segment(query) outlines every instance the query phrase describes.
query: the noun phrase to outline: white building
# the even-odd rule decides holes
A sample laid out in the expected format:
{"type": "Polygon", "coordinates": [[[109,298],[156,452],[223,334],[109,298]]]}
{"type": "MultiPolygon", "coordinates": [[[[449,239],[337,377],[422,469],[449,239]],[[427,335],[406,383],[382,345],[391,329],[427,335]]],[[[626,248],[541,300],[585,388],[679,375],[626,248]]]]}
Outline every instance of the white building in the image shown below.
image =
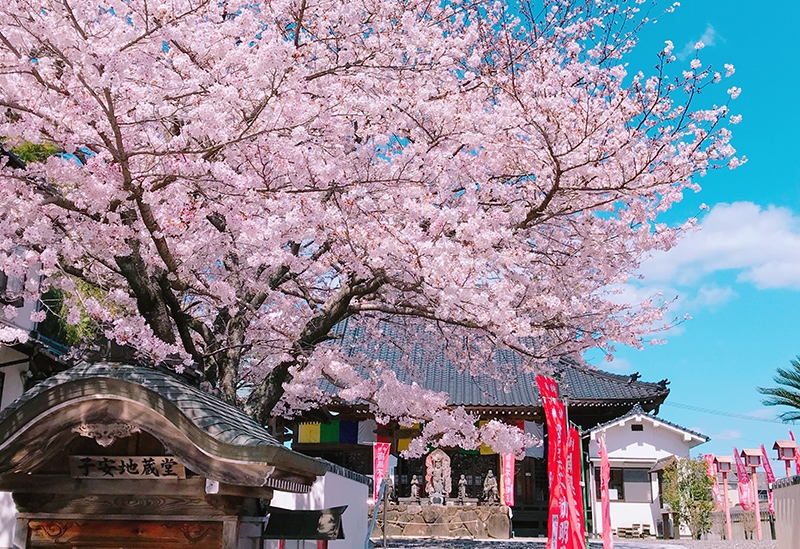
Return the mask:
{"type": "MultiPolygon", "coordinates": [[[[0,271],[0,410],[6,407],[23,393],[24,376],[28,369],[30,358],[26,348],[18,344],[21,336],[22,341],[31,336],[36,325],[29,318],[36,304],[18,299],[17,295],[22,291],[18,280],[8,278],[0,271]],[[17,314],[9,319],[5,312],[7,308],[17,314]]],[[[0,549],[12,548],[16,509],[9,493],[0,491],[0,549]]]]}
{"type": "MultiPolygon", "coordinates": [[[[328,509],[346,505],[348,508],[342,516],[342,526],[346,539],[330,541],[328,545],[329,549],[344,549],[362,547],[367,536],[368,518],[368,497],[371,495],[367,477],[347,470],[330,462],[328,472],[314,484],[311,492],[307,494],[294,494],[276,491],[270,504],[274,508],[294,510],[328,509]]],[[[284,544],[286,549],[310,549],[318,547],[316,541],[287,540],[284,544]]],[[[261,544],[258,549],[279,549],[278,540],[267,540],[261,544]]]]}
{"type": "Polygon", "coordinates": [[[597,435],[604,432],[611,469],[609,488],[612,529],[618,534],[627,529],[666,536],[670,534],[663,515],[660,499],[660,472],[656,464],[663,464],[671,457],[689,457],[690,449],[709,440],[709,437],[646,413],[637,405],[626,415],[590,429],[585,435],[589,437],[589,457],[591,465],[589,472],[589,503],[593,520],[593,534],[602,534],[601,507],[599,489],[599,472],[600,462],[597,435]]]}

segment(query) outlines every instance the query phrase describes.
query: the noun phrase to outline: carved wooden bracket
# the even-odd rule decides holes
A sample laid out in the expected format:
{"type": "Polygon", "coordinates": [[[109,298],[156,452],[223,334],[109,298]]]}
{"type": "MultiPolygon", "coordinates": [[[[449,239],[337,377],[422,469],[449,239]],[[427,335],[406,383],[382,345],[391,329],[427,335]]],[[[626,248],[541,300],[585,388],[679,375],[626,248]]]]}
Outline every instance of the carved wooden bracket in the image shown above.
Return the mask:
{"type": "Polygon", "coordinates": [[[72,429],[73,432],[85,437],[92,438],[102,447],[108,447],[118,438],[125,438],[135,433],[141,432],[139,427],[126,423],[113,423],[109,424],[93,423],[88,424],[84,423],[77,426],[72,429]]]}

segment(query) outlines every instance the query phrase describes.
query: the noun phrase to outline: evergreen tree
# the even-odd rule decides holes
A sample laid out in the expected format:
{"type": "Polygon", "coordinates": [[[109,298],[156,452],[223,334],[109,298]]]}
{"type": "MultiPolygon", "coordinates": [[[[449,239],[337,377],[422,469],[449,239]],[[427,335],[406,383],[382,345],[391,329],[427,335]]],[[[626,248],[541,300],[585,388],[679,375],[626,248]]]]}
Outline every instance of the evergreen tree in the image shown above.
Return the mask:
{"type": "Polygon", "coordinates": [[[689,528],[693,539],[699,539],[702,534],[710,531],[712,522],[711,517],[715,507],[711,487],[714,480],[706,474],[706,463],[701,459],[677,458],[664,469],[662,499],[672,510],[677,527],[684,523],[689,528]]]}

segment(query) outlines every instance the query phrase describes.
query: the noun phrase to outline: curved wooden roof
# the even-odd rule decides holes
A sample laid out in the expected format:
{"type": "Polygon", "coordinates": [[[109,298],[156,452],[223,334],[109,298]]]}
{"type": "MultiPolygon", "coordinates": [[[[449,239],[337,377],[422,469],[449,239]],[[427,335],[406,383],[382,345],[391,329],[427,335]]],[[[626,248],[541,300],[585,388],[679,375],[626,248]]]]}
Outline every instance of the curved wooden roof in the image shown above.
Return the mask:
{"type": "Polygon", "coordinates": [[[324,475],[325,463],[285,448],[260,425],[238,409],[164,372],[144,367],[102,362],[80,365],[55,375],[31,389],[0,413],[0,473],[34,471],[54,452],[64,447],[76,436],[71,429],[83,423],[127,422],[157,437],[173,454],[195,472],[209,479],[241,486],[260,486],[305,493],[318,475],[324,475]]]}

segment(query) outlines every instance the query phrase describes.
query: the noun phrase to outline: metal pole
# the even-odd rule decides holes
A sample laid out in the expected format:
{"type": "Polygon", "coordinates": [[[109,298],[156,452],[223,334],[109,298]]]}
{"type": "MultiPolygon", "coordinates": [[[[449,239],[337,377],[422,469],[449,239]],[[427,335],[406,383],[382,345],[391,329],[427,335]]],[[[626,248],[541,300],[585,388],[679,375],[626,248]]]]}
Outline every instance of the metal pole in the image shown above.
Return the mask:
{"type": "MultiPolygon", "coordinates": [[[[388,494],[389,490],[384,488],[383,495],[383,526],[382,530],[383,534],[383,540],[382,547],[385,548],[387,547],[386,537],[387,523],[388,494]]],[[[384,479],[384,487],[386,487],[386,482],[384,479]]]]}
{"type": "Polygon", "coordinates": [[[584,530],[586,538],[586,547],[589,547],[588,511],[589,507],[589,487],[587,483],[587,468],[582,447],[582,437],[579,437],[579,441],[580,447],[579,446],[582,480],[582,495],[584,506],[583,518],[584,520],[584,530]]]}
{"type": "Polygon", "coordinates": [[[769,513],[769,518],[770,528],[771,538],[772,540],[776,540],[775,519],[775,518],[773,513],[769,513]]]}
{"type": "MultiPolygon", "coordinates": [[[[377,519],[377,515],[379,510],[380,501],[382,500],[384,492],[386,487],[386,483],[385,478],[381,483],[380,489],[377,500],[375,501],[375,505],[372,517],[370,521],[366,537],[364,544],[364,549],[370,549],[370,537],[373,531],[377,519]]],[[[384,528],[385,530],[385,523],[384,528]]]]}

